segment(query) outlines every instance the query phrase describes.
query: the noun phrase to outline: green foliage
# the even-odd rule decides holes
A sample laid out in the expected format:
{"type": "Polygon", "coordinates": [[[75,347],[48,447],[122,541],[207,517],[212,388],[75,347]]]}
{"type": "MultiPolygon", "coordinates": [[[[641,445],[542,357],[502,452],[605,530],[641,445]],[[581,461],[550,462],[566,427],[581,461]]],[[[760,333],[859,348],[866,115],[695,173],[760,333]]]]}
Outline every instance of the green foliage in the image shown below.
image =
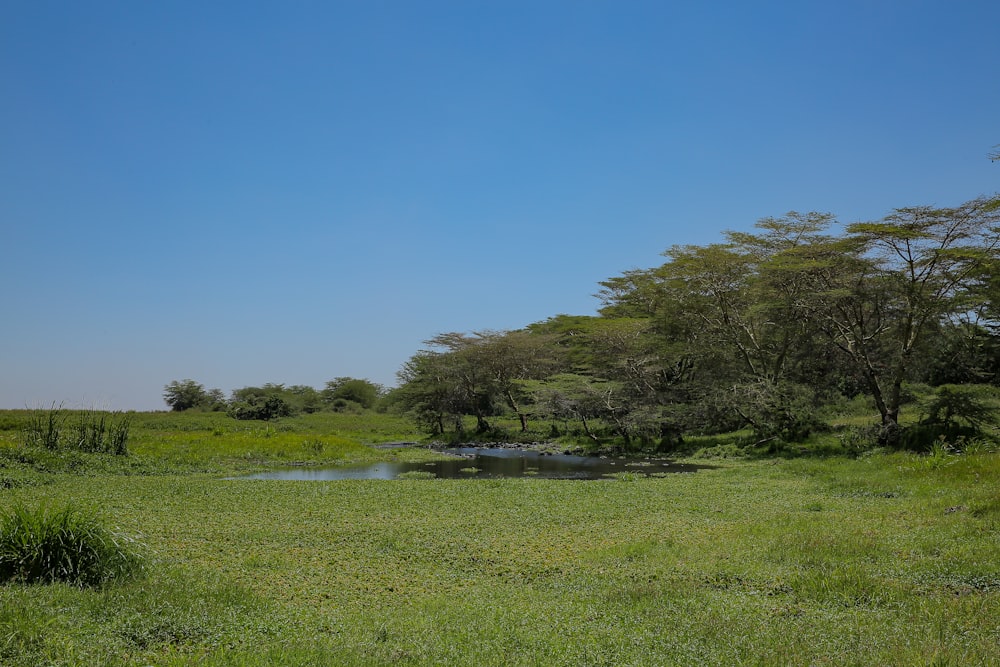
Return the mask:
{"type": "Polygon", "coordinates": [[[527,433],[529,418],[563,421],[563,432],[578,431],[590,441],[608,447],[648,447],[657,442],[666,451],[676,450],[684,434],[720,433],[750,423],[759,439],[804,442],[821,427],[820,410],[864,394],[880,423],[878,445],[898,447],[917,405],[907,383],[949,384],[996,383],[1000,373],[1000,208],[995,197],[976,199],[952,208],[902,207],[880,220],[850,224],[842,234],[830,234],[836,222],[831,214],[790,212],[780,218],[762,218],[752,232],[727,232],[724,243],[671,247],[662,266],[633,270],[601,282],[603,306],[598,317],[559,315],[517,331],[440,334],[404,367],[393,403],[410,411],[430,433],[440,436],[450,429],[460,439],[485,437],[497,421],[513,414],[527,433]],[[462,432],[466,416],[476,418],[474,433],[462,432]]]}
{"type": "Polygon", "coordinates": [[[857,456],[873,450],[878,447],[879,443],[881,427],[877,424],[867,424],[863,425],[852,425],[845,428],[838,436],[845,451],[852,455],[857,456]]]}
{"type": "Polygon", "coordinates": [[[227,415],[239,420],[262,420],[267,421],[293,414],[292,407],[284,397],[285,390],[283,385],[266,384],[262,387],[247,387],[233,391],[232,399],[227,408],[227,415]]]}
{"type": "Polygon", "coordinates": [[[69,506],[62,509],[31,509],[18,505],[0,520],[0,581],[43,582],[64,582],[80,586],[94,586],[129,576],[142,569],[143,560],[138,543],[132,538],[113,530],[108,530],[95,518],[81,513],[69,506]]]}
{"type": "Polygon", "coordinates": [[[288,404],[292,414],[311,414],[322,410],[322,394],[312,387],[304,385],[292,385],[285,390],[282,399],[288,404]]]}
{"type": "MultiPolygon", "coordinates": [[[[994,663],[1000,598],[998,485],[1000,456],[946,452],[934,457],[905,453],[849,458],[743,461],[717,458],[713,469],[661,478],[582,483],[539,480],[420,480],[320,482],[237,482],[204,476],[61,476],[48,485],[4,490],[4,500],[30,505],[59,496],[114,507],[127,525],[141,525],[151,548],[164,556],[148,576],[97,589],[11,584],[0,586],[0,665],[18,667],[41,665],[542,665],[905,665],[994,663]]],[[[325,414],[289,418],[288,425],[330,426],[355,416],[325,414]]],[[[150,415],[148,425],[167,423],[178,415],[150,415]]],[[[208,427],[214,415],[193,415],[192,421],[208,427]]],[[[273,439],[303,433],[279,430],[273,439]]]]}
{"type": "Polygon", "coordinates": [[[942,446],[964,451],[971,442],[983,444],[996,437],[989,433],[988,427],[996,423],[1000,410],[1000,394],[996,388],[988,385],[943,385],[922,396],[920,402],[923,415],[918,423],[906,426],[900,435],[898,446],[913,451],[926,451],[935,447],[942,446]]]}
{"type": "Polygon", "coordinates": [[[945,322],[930,336],[922,351],[918,370],[930,385],[955,384],[1000,383],[1000,338],[986,326],[965,322],[945,322]]]}
{"type": "Polygon", "coordinates": [[[454,438],[465,438],[463,416],[475,417],[475,438],[488,438],[494,431],[489,420],[505,413],[517,415],[522,434],[529,431],[529,419],[534,414],[533,397],[525,384],[542,377],[556,368],[555,353],[549,348],[554,338],[545,333],[480,331],[467,334],[453,332],[439,335],[425,342],[432,349],[420,351],[408,361],[397,375],[404,385],[390,395],[391,404],[408,412],[432,435],[443,435],[449,425],[453,425],[454,438]]]}
{"type": "Polygon", "coordinates": [[[320,394],[323,402],[336,410],[343,410],[351,403],[356,404],[365,409],[373,408],[385,391],[381,386],[366,379],[359,379],[347,377],[339,377],[327,382],[325,387],[320,394]]]}
{"type": "Polygon", "coordinates": [[[61,410],[53,405],[49,410],[33,410],[30,414],[23,434],[25,444],[32,446],[39,446],[53,451],[60,447],[64,418],[61,410]]]}
{"type": "Polygon", "coordinates": [[[755,436],[762,439],[779,438],[787,442],[801,442],[822,425],[817,416],[815,394],[810,387],[789,383],[775,383],[763,381],[733,387],[734,410],[740,414],[754,430],[755,436]]]}
{"type": "Polygon", "coordinates": [[[23,443],[30,447],[41,447],[51,451],[69,450],[93,453],[102,453],[124,456],[128,454],[128,446],[132,417],[132,413],[98,411],[94,410],[68,411],[53,407],[47,410],[34,410],[29,413],[22,435],[23,443]]]}
{"type": "Polygon", "coordinates": [[[178,412],[196,408],[208,408],[213,409],[220,403],[221,391],[214,389],[207,392],[203,385],[191,379],[187,379],[179,381],[173,381],[165,385],[163,393],[164,400],[172,411],[178,412]]]}
{"type": "Polygon", "coordinates": [[[226,412],[238,419],[271,419],[298,414],[313,414],[325,409],[340,411],[358,409],[365,410],[373,408],[385,392],[384,388],[367,380],[348,378],[338,378],[327,383],[326,388],[321,391],[306,385],[296,385],[286,386],[280,383],[266,383],[262,386],[249,386],[234,390],[228,402],[220,389],[205,390],[202,385],[192,380],[174,381],[164,387],[164,399],[174,412],[196,409],[204,411],[226,412]]]}
{"type": "Polygon", "coordinates": [[[129,414],[115,413],[107,413],[99,411],[81,411],[78,416],[75,426],[74,449],[85,452],[98,453],[107,453],[121,456],[128,454],[128,445],[131,418],[129,414]]]}
{"type": "Polygon", "coordinates": [[[1000,391],[988,385],[949,385],[938,386],[934,394],[924,405],[925,416],[924,422],[930,424],[939,424],[948,429],[957,429],[963,425],[967,425],[977,432],[988,424],[996,423],[1000,409],[1000,391]]]}

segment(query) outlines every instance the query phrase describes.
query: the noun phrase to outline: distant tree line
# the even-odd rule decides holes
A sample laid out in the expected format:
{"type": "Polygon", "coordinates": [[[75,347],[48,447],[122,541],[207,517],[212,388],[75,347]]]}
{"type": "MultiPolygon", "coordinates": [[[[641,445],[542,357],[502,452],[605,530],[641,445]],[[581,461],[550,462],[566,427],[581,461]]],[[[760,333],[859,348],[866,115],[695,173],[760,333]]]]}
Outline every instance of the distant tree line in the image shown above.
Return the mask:
{"type": "Polygon", "coordinates": [[[307,385],[290,385],[267,383],[262,386],[243,387],[232,391],[228,399],[220,389],[206,389],[202,384],[190,379],[172,381],[164,387],[163,398],[172,411],[200,410],[207,411],[223,411],[237,419],[255,419],[268,420],[286,416],[324,411],[346,412],[373,409],[386,392],[383,387],[366,379],[339,377],[327,382],[321,391],[307,385]]]}
{"type": "Polygon", "coordinates": [[[914,207],[897,209],[881,220],[839,226],[832,215],[813,212],[759,220],[753,232],[727,232],[723,242],[702,246],[675,246],[663,253],[668,260],[658,267],[629,271],[600,283],[601,308],[596,316],[557,315],[521,330],[442,334],[430,340],[399,371],[400,387],[392,392],[393,404],[413,414],[431,434],[462,433],[471,417],[478,433],[489,433],[497,416],[510,415],[527,431],[529,420],[544,419],[570,427],[596,441],[610,437],[625,444],[672,449],[686,433],[713,433],[749,427],[758,438],[796,441],[823,427],[822,410],[862,397],[872,406],[873,438],[883,445],[904,446],[914,430],[901,428],[900,417],[916,385],[925,387],[933,399],[922,407],[925,436],[976,428],[992,418],[990,393],[1000,382],[1000,197],[982,197],[952,208],[914,207]]]}

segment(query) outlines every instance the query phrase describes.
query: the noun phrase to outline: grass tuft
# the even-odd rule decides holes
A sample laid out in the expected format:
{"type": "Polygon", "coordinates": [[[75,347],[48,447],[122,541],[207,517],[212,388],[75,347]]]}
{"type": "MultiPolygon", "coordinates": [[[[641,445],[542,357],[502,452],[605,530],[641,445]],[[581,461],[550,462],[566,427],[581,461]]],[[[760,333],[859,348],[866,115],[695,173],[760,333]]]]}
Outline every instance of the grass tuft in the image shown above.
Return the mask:
{"type": "Polygon", "coordinates": [[[124,578],[142,570],[144,561],[139,543],[135,539],[106,528],[93,516],[84,514],[69,506],[53,510],[42,508],[34,510],[18,505],[0,522],[0,581],[18,581],[28,583],[64,582],[79,586],[98,586],[110,581],[124,578]]]}

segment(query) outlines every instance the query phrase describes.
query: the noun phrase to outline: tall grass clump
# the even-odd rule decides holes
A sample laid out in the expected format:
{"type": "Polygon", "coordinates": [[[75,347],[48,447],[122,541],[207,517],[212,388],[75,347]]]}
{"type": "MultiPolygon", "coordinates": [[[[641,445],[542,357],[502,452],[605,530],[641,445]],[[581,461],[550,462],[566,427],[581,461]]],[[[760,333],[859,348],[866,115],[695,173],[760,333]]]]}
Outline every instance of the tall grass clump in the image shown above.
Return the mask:
{"type": "Polygon", "coordinates": [[[144,558],[138,541],[117,531],[106,529],[95,517],[80,512],[70,506],[53,510],[41,508],[34,510],[18,505],[0,519],[0,582],[15,581],[29,583],[64,582],[79,586],[97,586],[138,573],[143,569],[144,558]]]}
{"type": "Polygon", "coordinates": [[[129,415],[122,413],[107,413],[95,411],[84,411],[79,414],[76,426],[76,436],[73,442],[74,448],[84,452],[128,455],[127,443],[129,437],[130,421],[129,415]]]}
{"type": "Polygon", "coordinates": [[[51,450],[58,449],[65,419],[60,408],[53,406],[47,410],[33,410],[29,416],[24,431],[24,437],[25,443],[31,446],[39,446],[51,450]]]}
{"type": "Polygon", "coordinates": [[[96,410],[83,410],[75,413],[75,418],[71,418],[70,414],[54,406],[47,410],[34,410],[28,418],[23,437],[25,445],[43,447],[51,451],[63,449],[92,453],[103,453],[123,456],[128,454],[128,443],[131,425],[131,415],[121,412],[108,413],[96,410]]]}

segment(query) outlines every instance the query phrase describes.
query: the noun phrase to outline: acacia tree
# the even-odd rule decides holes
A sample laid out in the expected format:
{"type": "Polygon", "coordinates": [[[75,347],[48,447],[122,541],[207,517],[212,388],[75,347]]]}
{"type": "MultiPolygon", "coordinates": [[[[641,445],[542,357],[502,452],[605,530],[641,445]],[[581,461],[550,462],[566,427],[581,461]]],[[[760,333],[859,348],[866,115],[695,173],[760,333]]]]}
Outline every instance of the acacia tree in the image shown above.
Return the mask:
{"type": "Polygon", "coordinates": [[[668,295],[661,303],[672,313],[682,313],[692,324],[685,332],[692,349],[698,351],[700,357],[725,357],[733,360],[740,373],[756,377],[768,374],[764,322],[753,309],[753,289],[757,260],[731,244],[713,244],[708,246],[676,246],[663,253],[670,259],[658,271],[668,295]]]}
{"type": "Polygon", "coordinates": [[[398,394],[399,401],[426,424],[430,425],[433,433],[443,433],[445,416],[453,418],[456,432],[462,432],[462,415],[476,416],[477,432],[484,433],[491,429],[487,417],[493,414],[496,393],[490,373],[485,362],[480,338],[474,335],[452,332],[440,334],[425,342],[432,349],[420,351],[406,363],[398,375],[402,385],[398,394]]]}
{"type": "Polygon", "coordinates": [[[783,378],[798,343],[808,338],[801,319],[793,317],[791,305],[805,287],[774,268],[777,255],[812,242],[830,219],[824,214],[790,214],[784,219],[763,219],[757,226],[766,232],[760,235],[728,233],[728,243],[703,246],[675,246],[664,253],[670,260],[654,271],[656,280],[642,285],[640,299],[650,303],[649,292],[659,290],[655,327],[670,338],[687,342],[689,356],[700,359],[701,366],[709,365],[718,379],[732,382],[765,380],[776,382],[783,378]]]}
{"type": "Polygon", "coordinates": [[[187,379],[179,381],[172,381],[164,386],[163,398],[172,411],[182,411],[208,404],[212,398],[203,385],[191,379],[187,379]]]}
{"type": "Polygon", "coordinates": [[[461,407],[456,385],[440,353],[422,350],[409,359],[397,374],[401,386],[393,393],[394,399],[402,408],[412,414],[416,421],[428,429],[432,435],[442,435],[445,431],[445,421],[450,418],[455,420],[457,431],[461,428],[461,407]]]}
{"type": "Polygon", "coordinates": [[[522,432],[527,432],[529,411],[525,409],[525,403],[530,400],[530,394],[524,390],[524,381],[546,377],[555,367],[555,360],[551,350],[552,336],[519,331],[482,331],[473,333],[470,352],[474,351],[473,362],[479,364],[488,374],[488,382],[484,389],[502,402],[518,417],[522,432]]]}
{"type": "Polygon", "coordinates": [[[306,385],[292,385],[284,389],[282,397],[289,405],[292,411],[297,413],[300,412],[308,414],[314,413],[319,411],[321,407],[321,397],[319,392],[313,387],[306,385]]]}
{"type": "Polygon", "coordinates": [[[711,397],[726,396],[725,404],[745,421],[768,405],[740,405],[740,400],[750,401],[766,394],[769,401],[803,393],[792,386],[808,372],[815,372],[817,332],[794,306],[810,286],[784,267],[784,256],[828,238],[823,232],[834,221],[829,214],[791,212],[780,218],[765,218],[757,223],[758,233],[727,232],[727,243],[704,246],[675,246],[664,253],[670,260],[660,267],[646,272],[632,271],[604,283],[605,316],[646,316],[645,332],[625,345],[629,319],[611,319],[606,328],[617,333],[601,342],[617,341],[604,356],[619,370],[603,370],[603,375],[624,381],[642,404],[648,417],[656,412],[648,409],[657,405],[676,415],[676,401],[714,401],[711,397]]]}
{"type": "Polygon", "coordinates": [[[899,209],[880,221],[851,224],[844,240],[811,248],[807,257],[799,256],[801,274],[814,282],[814,290],[799,302],[839,349],[859,367],[880,413],[884,444],[898,443],[902,384],[913,364],[913,354],[925,333],[943,319],[956,318],[967,311],[969,295],[982,289],[986,268],[996,261],[1000,238],[1000,199],[979,198],[954,208],[915,207],[899,209]]]}
{"type": "Polygon", "coordinates": [[[458,413],[475,416],[477,423],[476,431],[483,434],[492,428],[486,418],[494,413],[494,404],[497,393],[487,361],[488,356],[485,349],[482,335],[451,332],[437,335],[425,343],[442,351],[441,361],[453,387],[458,413]]]}
{"type": "Polygon", "coordinates": [[[614,398],[617,386],[605,379],[570,373],[558,373],[540,381],[527,381],[523,384],[534,395],[536,404],[543,413],[553,418],[566,421],[579,420],[586,436],[596,443],[600,441],[591,423],[599,418],[608,416],[609,411],[614,409],[614,398]]]}
{"type": "Polygon", "coordinates": [[[457,432],[461,430],[461,416],[470,415],[476,417],[478,433],[490,431],[489,417],[498,413],[505,404],[519,419],[523,431],[527,431],[531,395],[522,385],[525,380],[541,378],[550,373],[555,367],[551,336],[527,331],[480,331],[469,334],[453,332],[440,334],[425,342],[431,349],[423,350],[409,360],[398,375],[402,386],[394,394],[395,399],[412,412],[435,433],[443,432],[446,419],[454,418],[457,432]]]}

